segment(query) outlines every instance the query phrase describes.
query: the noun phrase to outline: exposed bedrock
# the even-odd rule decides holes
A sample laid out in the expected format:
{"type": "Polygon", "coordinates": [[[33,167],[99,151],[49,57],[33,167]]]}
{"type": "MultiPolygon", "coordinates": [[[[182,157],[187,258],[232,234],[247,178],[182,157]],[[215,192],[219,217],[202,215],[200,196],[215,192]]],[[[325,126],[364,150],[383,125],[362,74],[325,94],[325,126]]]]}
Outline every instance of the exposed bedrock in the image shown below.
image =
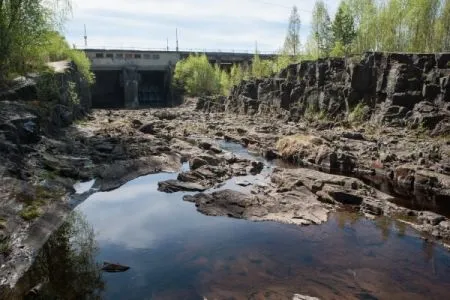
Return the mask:
{"type": "Polygon", "coordinates": [[[303,225],[321,224],[327,221],[329,212],[337,209],[348,208],[358,211],[370,218],[385,216],[394,217],[404,221],[420,231],[425,232],[437,238],[450,239],[450,229],[449,220],[444,216],[428,211],[418,211],[402,207],[394,203],[395,198],[366,184],[359,179],[338,175],[329,174],[313,170],[300,168],[292,169],[277,168],[271,176],[271,182],[267,185],[253,187],[250,193],[230,190],[221,190],[210,193],[202,193],[184,196],[184,200],[195,203],[198,211],[207,215],[218,216],[227,216],[240,219],[247,219],[255,221],[273,221],[292,224],[303,225]]]}
{"type": "Polygon", "coordinates": [[[197,104],[197,109],[212,113],[223,112],[229,115],[242,116],[259,123],[264,122],[273,124],[269,131],[273,133],[275,142],[256,130],[248,130],[241,139],[224,134],[229,140],[238,140],[244,145],[259,149],[264,154],[278,156],[302,166],[330,173],[336,173],[359,178],[384,191],[415,201],[419,201],[424,208],[440,211],[450,203],[450,53],[426,54],[413,54],[368,52],[360,57],[320,59],[316,61],[305,61],[291,65],[272,78],[246,80],[234,87],[229,97],[201,98],[197,104]]]}
{"type": "Polygon", "coordinates": [[[230,97],[204,98],[199,101],[197,109],[213,112],[225,112],[237,114],[260,115],[272,115],[292,121],[297,121],[312,114],[319,114],[323,117],[335,121],[347,120],[358,106],[358,117],[376,124],[407,125],[413,128],[422,127],[432,130],[436,130],[435,135],[449,134],[450,98],[450,53],[434,54],[411,54],[367,52],[360,58],[333,58],[308,61],[290,65],[273,78],[259,79],[244,81],[233,88],[230,97]]]}

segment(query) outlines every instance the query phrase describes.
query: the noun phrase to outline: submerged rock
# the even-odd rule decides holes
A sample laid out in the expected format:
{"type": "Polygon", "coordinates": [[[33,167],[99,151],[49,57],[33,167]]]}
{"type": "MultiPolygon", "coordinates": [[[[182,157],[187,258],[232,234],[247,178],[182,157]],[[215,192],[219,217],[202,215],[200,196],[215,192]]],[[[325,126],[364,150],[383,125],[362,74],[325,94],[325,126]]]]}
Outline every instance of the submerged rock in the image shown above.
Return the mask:
{"type": "Polygon", "coordinates": [[[131,267],[118,264],[106,262],[104,262],[103,265],[102,270],[106,272],[113,272],[111,273],[118,272],[124,272],[130,269],[130,268],[131,267]]]}

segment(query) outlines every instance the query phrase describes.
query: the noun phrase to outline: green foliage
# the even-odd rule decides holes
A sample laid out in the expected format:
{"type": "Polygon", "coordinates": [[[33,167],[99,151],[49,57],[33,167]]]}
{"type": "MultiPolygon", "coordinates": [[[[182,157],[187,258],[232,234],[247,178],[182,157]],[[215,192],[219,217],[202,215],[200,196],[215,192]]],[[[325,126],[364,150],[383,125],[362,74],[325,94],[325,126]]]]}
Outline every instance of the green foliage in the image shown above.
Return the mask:
{"type": "Polygon", "coordinates": [[[312,33],[318,49],[318,53],[319,57],[328,57],[331,51],[332,46],[333,42],[333,35],[331,26],[331,22],[328,11],[323,0],[316,0],[316,2],[313,10],[312,21],[312,33]]]}
{"type": "Polygon", "coordinates": [[[333,37],[334,37],[335,45],[332,51],[336,57],[336,52],[339,51],[344,50],[345,54],[349,51],[348,50],[356,35],[356,32],[354,26],[354,20],[351,15],[350,10],[346,2],[344,0],[339,6],[339,7],[332,25],[333,37]]]}
{"type": "Polygon", "coordinates": [[[217,94],[220,90],[220,78],[218,78],[218,72],[209,62],[205,54],[200,55],[191,55],[187,58],[180,61],[176,64],[174,76],[175,84],[182,86],[189,95],[193,96],[210,95],[217,94]]]}
{"type": "Polygon", "coordinates": [[[356,32],[356,36],[353,43],[352,48],[353,52],[360,53],[372,49],[376,49],[377,45],[376,46],[375,38],[379,33],[379,28],[385,24],[378,24],[379,21],[377,17],[377,8],[375,4],[374,0],[347,0],[347,2],[350,13],[354,20],[356,32]]]}
{"type": "Polygon", "coordinates": [[[234,64],[231,69],[230,72],[230,81],[229,79],[230,85],[231,87],[236,85],[240,83],[244,78],[244,72],[240,66],[235,64],[234,64]]]}
{"type": "Polygon", "coordinates": [[[11,252],[11,246],[9,238],[3,239],[5,240],[0,241],[0,255],[8,256],[11,252]]]}
{"type": "Polygon", "coordinates": [[[61,197],[64,193],[64,191],[56,190],[50,190],[44,187],[40,186],[35,186],[34,194],[24,194],[20,193],[16,195],[16,200],[23,203],[23,208],[19,214],[25,221],[30,221],[38,217],[43,213],[41,207],[45,205],[49,201],[56,198],[61,197]]]}
{"type": "Polygon", "coordinates": [[[251,72],[251,77],[256,78],[262,78],[272,76],[273,72],[272,62],[268,60],[262,60],[257,52],[255,54],[252,61],[251,72]]]}
{"type": "Polygon", "coordinates": [[[300,30],[301,22],[297,7],[295,6],[294,6],[291,12],[290,18],[289,19],[288,32],[286,38],[285,37],[284,47],[283,51],[288,54],[294,55],[294,56],[298,54],[300,51],[300,30]]]}
{"type": "Polygon", "coordinates": [[[94,74],[91,71],[91,65],[90,61],[84,52],[82,51],[70,48],[69,44],[67,42],[59,33],[53,31],[46,34],[45,42],[40,50],[40,54],[42,62],[65,60],[69,60],[73,62],[76,66],[81,75],[89,84],[93,84],[95,80],[94,74]]]}
{"type": "Polygon", "coordinates": [[[221,70],[220,75],[220,82],[221,94],[225,95],[229,95],[232,85],[230,76],[225,70],[221,70]]]}
{"type": "Polygon", "coordinates": [[[346,48],[342,42],[340,41],[336,41],[332,50],[330,53],[330,56],[333,57],[342,57],[346,55],[346,48]]]}
{"type": "Polygon", "coordinates": [[[289,66],[290,64],[295,63],[301,60],[301,59],[300,55],[293,56],[283,51],[278,55],[276,57],[271,63],[272,63],[272,67],[273,73],[278,73],[282,70],[289,66]]]}
{"type": "Polygon", "coordinates": [[[349,114],[347,119],[350,123],[354,123],[359,124],[364,122],[365,121],[370,109],[368,106],[361,102],[362,103],[358,103],[349,114]]]}
{"type": "Polygon", "coordinates": [[[221,69],[219,65],[212,66],[205,55],[191,55],[187,58],[178,62],[175,68],[174,77],[174,85],[185,90],[189,96],[218,95],[229,95],[232,87],[239,84],[243,80],[247,80],[253,78],[261,78],[268,77],[279,71],[296,60],[296,57],[285,54],[280,55],[274,60],[262,60],[256,51],[249,69],[245,69],[241,66],[236,64],[232,66],[229,72],[225,70],[221,69]]]}
{"type": "Polygon", "coordinates": [[[304,116],[306,120],[312,122],[320,119],[322,114],[317,104],[313,102],[308,102],[304,113],[304,116]]]}
{"type": "Polygon", "coordinates": [[[72,105],[76,105],[80,104],[80,101],[79,96],[76,90],[76,85],[74,82],[70,81],[68,83],[68,99],[70,104],[72,105]]]}
{"type": "Polygon", "coordinates": [[[72,49],[70,49],[67,53],[67,58],[73,62],[77,67],[77,69],[85,80],[90,84],[93,84],[95,81],[95,77],[93,72],[91,72],[91,63],[89,59],[83,51],[72,49]]]}
{"type": "Polygon", "coordinates": [[[450,51],[450,0],[444,0],[440,11],[438,19],[436,20],[435,27],[436,32],[435,39],[436,43],[435,48],[440,51],[450,51]]]}
{"type": "Polygon", "coordinates": [[[331,26],[329,16],[323,0],[317,0],[313,12],[311,33],[307,40],[304,54],[310,58],[315,58],[327,56],[340,56],[372,50],[381,51],[426,52],[450,51],[450,0],[342,0],[331,26]]]}
{"type": "Polygon", "coordinates": [[[48,70],[41,74],[37,83],[37,96],[40,101],[57,102],[60,98],[60,88],[55,78],[55,74],[52,71],[48,70]]]}
{"type": "Polygon", "coordinates": [[[41,211],[38,205],[34,205],[34,204],[32,205],[28,205],[23,208],[20,212],[19,214],[23,219],[27,221],[31,221],[35,219],[41,215],[41,211]]]}
{"type": "Polygon", "coordinates": [[[46,46],[48,37],[48,33],[58,28],[65,15],[70,12],[70,0],[51,0],[47,1],[35,0],[2,0],[0,3],[0,83],[12,74],[22,74],[30,71],[39,70],[43,67],[43,58],[42,51],[46,46]]]}

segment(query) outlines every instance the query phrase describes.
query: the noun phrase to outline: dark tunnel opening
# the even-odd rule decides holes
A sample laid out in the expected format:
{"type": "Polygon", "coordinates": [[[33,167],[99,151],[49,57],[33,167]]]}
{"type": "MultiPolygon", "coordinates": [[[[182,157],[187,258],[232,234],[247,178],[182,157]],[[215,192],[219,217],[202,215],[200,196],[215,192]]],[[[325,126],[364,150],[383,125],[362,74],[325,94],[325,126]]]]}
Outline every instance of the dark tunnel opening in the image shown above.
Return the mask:
{"type": "Polygon", "coordinates": [[[140,71],[139,98],[139,102],[140,106],[162,107],[167,105],[168,85],[165,71],[140,71]]]}
{"type": "Polygon", "coordinates": [[[95,83],[92,89],[92,108],[119,108],[124,107],[125,103],[124,89],[121,83],[121,77],[122,71],[116,70],[118,71],[95,71],[95,83]]]}

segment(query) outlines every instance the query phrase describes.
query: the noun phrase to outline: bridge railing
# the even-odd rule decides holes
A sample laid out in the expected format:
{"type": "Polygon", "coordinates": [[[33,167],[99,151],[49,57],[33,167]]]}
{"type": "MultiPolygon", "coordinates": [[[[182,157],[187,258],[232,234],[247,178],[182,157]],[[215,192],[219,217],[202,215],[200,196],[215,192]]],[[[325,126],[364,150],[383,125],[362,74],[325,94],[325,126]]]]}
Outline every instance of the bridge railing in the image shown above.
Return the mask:
{"type": "MultiPolygon", "coordinates": [[[[75,44],[72,46],[76,49],[85,50],[120,50],[127,51],[125,50],[134,51],[144,51],[167,52],[177,52],[177,50],[173,48],[148,48],[144,47],[122,46],[124,45],[116,46],[100,46],[92,45],[86,47],[84,46],[79,46],[75,44]]],[[[178,52],[205,53],[235,53],[254,54],[255,50],[241,49],[228,49],[196,48],[179,48],[178,52]]],[[[258,50],[258,54],[269,55],[275,55],[280,53],[277,51],[268,50],[268,51],[264,50],[262,51],[258,50]]]]}

